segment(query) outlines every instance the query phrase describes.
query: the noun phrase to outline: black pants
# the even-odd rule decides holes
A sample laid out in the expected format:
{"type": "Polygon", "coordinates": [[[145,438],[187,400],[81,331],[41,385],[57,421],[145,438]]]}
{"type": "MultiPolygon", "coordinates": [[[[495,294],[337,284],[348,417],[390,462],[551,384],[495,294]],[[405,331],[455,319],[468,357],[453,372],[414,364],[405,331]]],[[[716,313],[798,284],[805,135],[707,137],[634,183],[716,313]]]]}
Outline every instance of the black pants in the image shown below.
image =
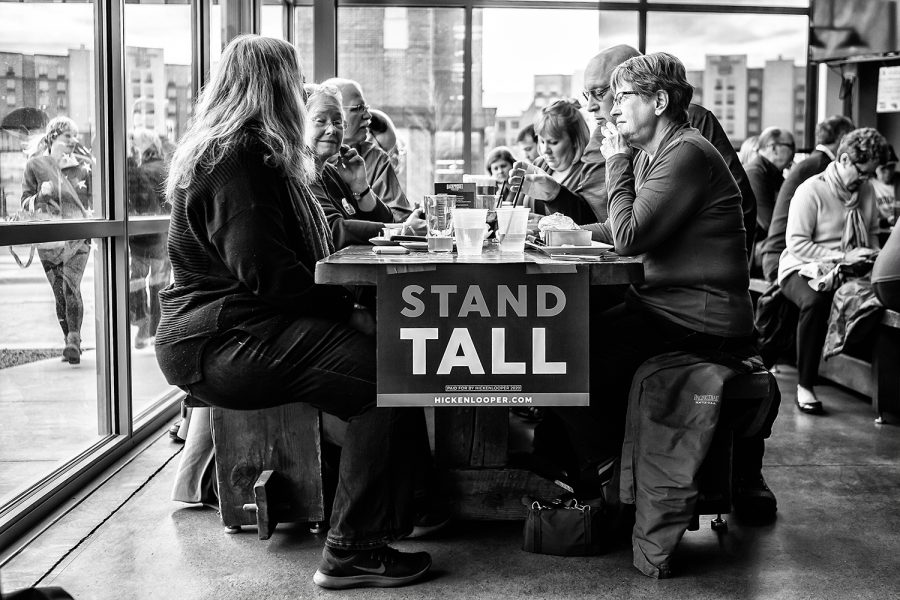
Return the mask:
{"type": "Polygon", "coordinates": [[[818,376],[818,368],[827,331],[829,315],[834,292],[817,292],[808,285],[809,280],[796,272],[788,276],[781,285],[784,296],[798,307],[799,313],[796,338],[798,381],[801,386],[810,389],[816,384],[818,376]]]}
{"type": "MultiPolygon", "coordinates": [[[[591,316],[591,404],[589,408],[574,407],[554,409],[552,414],[561,421],[568,434],[572,449],[581,469],[621,455],[629,391],[634,374],[642,363],[654,356],[673,351],[695,352],[700,354],[735,353],[739,354],[756,353],[752,338],[724,338],[694,331],[642,309],[621,304],[600,314],[591,316]]],[[[734,455],[735,474],[748,473],[761,467],[764,448],[763,438],[768,434],[768,428],[762,428],[766,431],[757,438],[735,440],[734,455]]]]}
{"type": "MultiPolygon", "coordinates": [[[[326,545],[337,548],[362,549],[382,546],[409,533],[413,524],[413,487],[415,460],[420,452],[424,426],[421,409],[375,408],[376,390],[375,339],[339,323],[322,319],[300,318],[272,339],[258,339],[244,331],[232,330],[213,338],[205,348],[201,361],[203,381],[188,386],[188,392],[210,405],[234,409],[256,409],[296,402],[306,402],[347,422],[346,437],[341,453],[336,493],[326,545]]],[[[157,346],[157,353],[166,348],[157,346]]]]}

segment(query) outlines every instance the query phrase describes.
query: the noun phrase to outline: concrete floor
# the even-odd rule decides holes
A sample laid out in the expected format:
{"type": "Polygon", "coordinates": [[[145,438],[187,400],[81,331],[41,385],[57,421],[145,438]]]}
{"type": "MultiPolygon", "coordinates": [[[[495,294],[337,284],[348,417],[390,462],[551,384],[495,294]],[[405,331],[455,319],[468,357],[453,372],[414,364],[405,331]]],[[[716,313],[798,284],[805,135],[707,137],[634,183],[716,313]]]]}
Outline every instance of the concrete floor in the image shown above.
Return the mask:
{"type": "MultiPolygon", "coordinates": [[[[813,599],[900,598],[900,425],[875,425],[868,401],[836,388],[821,387],[820,396],[830,413],[819,417],[800,414],[793,405],[796,374],[785,368],[777,377],[784,395],[781,412],[768,447],[765,474],[779,501],[778,520],[767,526],[751,527],[730,516],[728,533],[719,539],[704,519],[698,532],[687,533],[679,550],[680,576],[665,581],[650,580],[633,569],[628,546],[599,557],[559,558],[521,552],[521,523],[460,523],[448,534],[432,541],[404,542],[399,547],[430,550],[435,567],[429,580],[413,587],[390,590],[354,590],[342,595],[353,598],[629,598],[702,600],[708,598],[813,599]]],[[[223,599],[335,597],[340,594],[320,590],[311,582],[323,541],[300,527],[280,526],[270,541],[259,541],[254,532],[225,536],[214,510],[175,504],[168,499],[179,449],[163,435],[88,498],[1,568],[4,590],[38,582],[63,586],[79,600],[134,598],[223,599]]]]}

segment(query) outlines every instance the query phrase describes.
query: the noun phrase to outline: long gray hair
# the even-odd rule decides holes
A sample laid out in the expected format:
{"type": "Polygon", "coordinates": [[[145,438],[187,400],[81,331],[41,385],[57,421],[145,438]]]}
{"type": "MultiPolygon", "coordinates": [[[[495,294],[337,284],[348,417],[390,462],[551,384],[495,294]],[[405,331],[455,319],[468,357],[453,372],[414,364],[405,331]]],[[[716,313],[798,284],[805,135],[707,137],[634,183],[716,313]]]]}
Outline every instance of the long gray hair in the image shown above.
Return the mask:
{"type": "Polygon", "coordinates": [[[166,186],[166,196],[170,201],[177,188],[187,188],[198,170],[210,171],[232,150],[253,141],[262,145],[266,163],[281,170],[289,177],[305,186],[314,176],[313,160],[304,141],[306,114],[302,93],[303,80],[298,52],[291,44],[282,40],[254,35],[242,35],[233,39],[223,51],[218,69],[198,98],[195,114],[172,159],[166,186]],[[252,131],[248,131],[247,125],[252,123],[252,131]]]}

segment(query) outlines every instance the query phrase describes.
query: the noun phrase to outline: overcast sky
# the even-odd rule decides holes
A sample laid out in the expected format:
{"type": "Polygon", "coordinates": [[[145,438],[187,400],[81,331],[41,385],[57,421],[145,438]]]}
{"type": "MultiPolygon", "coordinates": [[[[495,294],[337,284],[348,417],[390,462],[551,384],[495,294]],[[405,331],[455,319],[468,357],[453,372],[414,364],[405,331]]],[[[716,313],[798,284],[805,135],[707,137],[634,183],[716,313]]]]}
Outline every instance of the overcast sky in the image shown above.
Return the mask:
{"type": "MultiPolygon", "coordinates": [[[[637,18],[634,13],[590,10],[529,10],[485,9],[483,13],[483,106],[496,106],[500,115],[515,115],[525,109],[530,102],[535,74],[575,74],[577,85],[588,58],[604,47],[618,43],[637,44],[637,18]]],[[[749,67],[763,66],[764,61],[780,57],[793,58],[797,65],[805,64],[806,18],[801,16],[681,14],[650,13],[648,17],[648,51],[668,51],[682,59],[689,70],[703,70],[706,54],[747,54],[749,67]]],[[[66,54],[69,47],[94,46],[93,7],[89,4],[27,4],[0,2],[0,51],[31,53],[66,54]]],[[[186,5],[143,5],[125,4],[126,45],[164,48],[167,63],[190,64],[190,8],[186,5]]],[[[280,23],[280,7],[265,7],[264,31],[277,31],[280,23]]]]}

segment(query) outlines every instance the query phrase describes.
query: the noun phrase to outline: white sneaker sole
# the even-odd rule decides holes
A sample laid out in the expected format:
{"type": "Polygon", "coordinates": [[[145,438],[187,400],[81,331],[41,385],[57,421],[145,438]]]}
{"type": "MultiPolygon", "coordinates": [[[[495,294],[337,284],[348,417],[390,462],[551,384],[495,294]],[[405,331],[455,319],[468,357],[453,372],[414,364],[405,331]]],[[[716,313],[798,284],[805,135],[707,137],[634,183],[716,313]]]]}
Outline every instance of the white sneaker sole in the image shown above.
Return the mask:
{"type": "Polygon", "coordinates": [[[328,589],[346,589],[364,587],[397,587],[407,585],[417,580],[426,574],[432,565],[430,561],[421,571],[405,577],[388,577],[378,574],[350,576],[331,576],[317,570],[313,578],[313,582],[320,587],[328,589]]]}

